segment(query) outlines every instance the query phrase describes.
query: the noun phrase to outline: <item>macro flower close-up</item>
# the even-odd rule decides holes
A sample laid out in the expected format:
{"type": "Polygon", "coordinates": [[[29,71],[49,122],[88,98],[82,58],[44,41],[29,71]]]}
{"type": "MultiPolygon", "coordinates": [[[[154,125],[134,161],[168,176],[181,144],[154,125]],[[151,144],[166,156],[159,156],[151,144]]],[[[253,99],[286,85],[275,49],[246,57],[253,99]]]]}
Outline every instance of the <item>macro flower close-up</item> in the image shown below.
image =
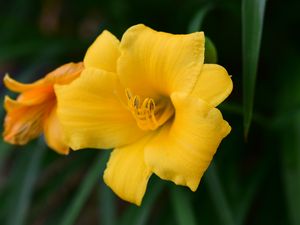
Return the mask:
{"type": "Polygon", "coordinates": [[[147,186],[148,179],[153,173],[163,179],[172,181],[177,184],[187,186],[194,192],[197,188],[201,178],[211,161],[222,139],[229,134],[231,129],[228,123],[224,120],[220,111],[215,107],[223,101],[232,91],[232,81],[224,68],[215,64],[204,64],[205,42],[204,32],[197,32],[185,35],[176,35],[155,31],[143,25],[137,25],[128,29],[124,34],[120,42],[108,31],[104,31],[88,50],[84,60],[85,68],[78,79],[66,86],[55,85],[55,90],[58,97],[58,116],[63,128],[66,141],[73,150],[87,148],[114,149],[108,162],[104,175],[104,181],[116,193],[122,198],[130,202],[140,205],[147,186]]]}
{"type": "Polygon", "coordinates": [[[56,110],[57,106],[56,97],[54,91],[54,85],[59,84],[63,85],[71,82],[79,76],[83,68],[81,63],[68,63],[47,74],[45,77],[35,82],[28,84],[21,83],[14,80],[7,75],[4,78],[4,82],[7,88],[12,91],[20,93],[16,100],[14,100],[7,96],[5,98],[4,106],[7,112],[4,122],[4,132],[3,134],[4,140],[12,144],[24,145],[33,139],[38,137],[43,133],[48,146],[60,154],[69,154],[69,146],[64,142],[60,124],[57,117],[56,110]]]}
{"type": "Polygon", "coordinates": [[[11,0],[0,3],[0,96],[1,102],[0,113],[2,138],[0,138],[0,225],[300,225],[300,54],[299,35],[296,28],[300,25],[299,11],[300,1],[234,0],[223,1],[213,0],[145,0],[141,1],[125,0],[80,0],[72,2],[64,0],[11,0]]]}

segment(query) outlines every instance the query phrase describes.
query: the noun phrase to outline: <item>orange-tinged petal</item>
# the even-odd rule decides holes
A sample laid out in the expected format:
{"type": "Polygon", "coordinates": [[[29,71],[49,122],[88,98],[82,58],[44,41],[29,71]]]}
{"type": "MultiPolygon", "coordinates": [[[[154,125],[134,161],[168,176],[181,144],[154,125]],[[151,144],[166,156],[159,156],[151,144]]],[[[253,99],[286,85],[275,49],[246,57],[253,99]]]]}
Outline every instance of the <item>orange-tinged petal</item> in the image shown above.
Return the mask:
{"type": "Polygon", "coordinates": [[[115,91],[116,74],[96,69],[88,68],[82,72],[81,76],[69,85],[60,86],[56,86],[55,90],[58,102],[58,116],[63,128],[67,143],[73,150],[84,148],[112,148],[122,146],[131,143],[145,134],[138,128],[134,119],[129,111],[124,107],[116,96],[115,91]]]}
{"type": "Polygon", "coordinates": [[[87,51],[84,60],[84,64],[86,68],[95,68],[105,70],[109,72],[116,72],[116,63],[120,53],[119,52],[119,41],[114,35],[109,32],[105,30],[101,33],[87,51]]]}
{"type": "Polygon", "coordinates": [[[18,107],[25,106],[24,103],[21,103],[17,101],[12,99],[8,96],[5,96],[4,103],[4,107],[7,112],[10,112],[18,108],[18,107]]]}
{"type": "Polygon", "coordinates": [[[207,102],[213,106],[216,106],[226,99],[231,92],[233,87],[232,81],[225,68],[219,65],[215,64],[204,64],[202,68],[201,73],[192,92],[192,95],[196,96],[207,102]]]}
{"type": "Polygon", "coordinates": [[[52,102],[49,102],[47,106],[44,105],[30,106],[23,105],[22,103],[6,98],[5,103],[5,107],[8,113],[7,114],[4,121],[4,130],[3,134],[4,140],[12,144],[17,144],[22,145],[26,144],[31,140],[39,136],[43,129],[43,124],[45,116],[45,112],[52,107],[52,102]]]}
{"type": "Polygon", "coordinates": [[[53,85],[42,85],[40,86],[35,88],[31,90],[26,91],[22,93],[18,96],[17,101],[25,105],[35,105],[45,103],[52,100],[53,101],[55,100],[55,96],[53,88],[53,85]]]}
{"type": "Polygon", "coordinates": [[[56,111],[56,105],[49,113],[46,118],[44,124],[44,135],[48,146],[57,152],[61,154],[67,155],[69,152],[69,147],[65,144],[61,125],[59,122],[56,111]]]}
{"type": "Polygon", "coordinates": [[[24,84],[11,79],[7,74],[4,79],[4,82],[7,87],[13,91],[21,92],[17,99],[18,100],[13,100],[8,97],[5,98],[4,106],[7,112],[4,123],[4,131],[3,135],[5,140],[10,143],[22,145],[39,136],[44,128],[46,140],[50,147],[63,154],[68,153],[68,148],[63,142],[60,127],[56,116],[54,116],[55,112],[56,99],[53,86],[55,84],[67,84],[69,83],[78,77],[83,69],[83,63],[68,63],[51,72],[43,78],[31,84],[24,84]]]}
{"type": "Polygon", "coordinates": [[[219,110],[209,105],[203,100],[180,93],[174,93],[171,97],[176,112],[174,120],[165,125],[153,140],[145,147],[145,160],[153,172],[163,179],[170,180],[179,185],[184,185],[189,187],[192,191],[196,190],[203,174],[209,165],[221,141],[230,131],[230,127],[227,122],[223,120],[222,116],[219,110]]]}
{"type": "Polygon", "coordinates": [[[77,63],[68,63],[61,66],[49,73],[45,76],[44,81],[47,84],[53,84],[51,85],[57,84],[64,85],[62,84],[67,84],[71,82],[78,77],[84,68],[83,63],[81,62],[77,63]]]}
{"type": "Polygon", "coordinates": [[[42,85],[43,85],[43,80],[41,79],[35,82],[28,84],[21,83],[13,79],[7,74],[6,74],[3,80],[4,83],[6,87],[12,91],[17,92],[22,92],[26,91],[31,90],[34,88],[39,87],[42,85]]]}
{"type": "Polygon", "coordinates": [[[175,35],[167,33],[155,31],[141,24],[129,28],[125,33],[122,38],[120,46],[121,55],[118,61],[117,68],[117,73],[123,86],[130,89],[134,93],[141,96],[152,97],[159,95],[169,96],[173,92],[180,91],[189,93],[193,87],[201,70],[204,60],[204,35],[202,31],[184,35],[175,35]]]}
{"type": "Polygon", "coordinates": [[[12,91],[19,92],[23,93],[18,97],[18,101],[21,101],[27,104],[38,104],[42,102],[47,100],[47,98],[52,98],[54,95],[53,84],[67,84],[69,83],[78,77],[83,69],[83,63],[79,63],[69,63],[62,66],[49,73],[43,78],[35,82],[27,84],[22,83],[14,80],[7,74],[5,76],[3,81],[6,87],[12,91]]]}
{"type": "Polygon", "coordinates": [[[148,141],[151,136],[147,136],[132,144],[122,147],[114,149],[107,164],[107,167],[104,173],[104,180],[107,185],[120,197],[125,200],[135,204],[140,205],[146,189],[149,178],[152,173],[148,166],[145,164],[144,157],[144,148],[148,141]]]}

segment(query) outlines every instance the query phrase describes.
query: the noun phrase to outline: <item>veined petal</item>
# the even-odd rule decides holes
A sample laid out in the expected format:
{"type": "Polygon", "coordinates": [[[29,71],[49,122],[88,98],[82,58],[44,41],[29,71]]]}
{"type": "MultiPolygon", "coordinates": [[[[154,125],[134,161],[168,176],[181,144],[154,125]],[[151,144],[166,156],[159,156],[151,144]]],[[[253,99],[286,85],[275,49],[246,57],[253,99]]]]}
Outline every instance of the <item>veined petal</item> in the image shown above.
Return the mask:
{"type": "Polygon", "coordinates": [[[150,168],[145,164],[144,157],[144,148],[148,141],[152,137],[147,136],[132,144],[119,148],[114,149],[112,153],[108,162],[107,167],[104,173],[104,180],[107,185],[120,197],[125,200],[135,204],[140,205],[145,192],[149,178],[152,174],[150,168]]]}
{"type": "Polygon", "coordinates": [[[45,77],[38,80],[32,83],[25,84],[17,81],[13,79],[7,74],[5,75],[4,80],[3,80],[6,87],[12,91],[17,92],[24,92],[31,91],[37,89],[37,90],[41,90],[46,86],[48,87],[49,85],[58,84],[67,84],[74,80],[74,79],[78,77],[83,69],[83,63],[79,62],[80,63],[68,63],[61,66],[46,75],[45,77]]]}
{"type": "Polygon", "coordinates": [[[53,88],[53,85],[42,85],[40,86],[35,88],[31,90],[26,91],[20,94],[17,99],[18,102],[25,105],[35,105],[50,102],[48,101],[54,100],[55,102],[55,96],[53,88]]]}
{"type": "Polygon", "coordinates": [[[153,172],[163,179],[170,180],[180,185],[188,186],[192,191],[196,190],[203,174],[209,165],[221,141],[230,131],[230,127],[227,122],[223,120],[222,116],[219,110],[210,106],[209,104],[197,98],[188,96],[181,93],[173,93],[171,97],[176,112],[174,120],[162,128],[160,132],[145,148],[145,160],[153,172]]]}
{"type": "Polygon", "coordinates": [[[5,103],[5,109],[7,110],[7,114],[4,121],[4,129],[3,136],[4,140],[12,144],[22,145],[26,144],[31,140],[37,137],[41,134],[43,128],[43,124],[45,116],[45,112],[52,106],[52,102],[50,102],[46,105],[27,106],[17,101],[12,100],[6,96],[5,103]]]}
{"type": "Polygon", "coordinates": [[[114,35],[109,32],[105,30],[101,33],[87,51],[84,60],[84,64],[86,68],[95,68],[105,70],[111,72],[116,72],[116,63],[120,53],[119,52],[119,41],[114,35]]]}
{"type": "Polygon", "coordinates": [[[118,61],[117,68],[117,73],[123,86],[130,89],[133,92],[139,95],[154,97],[157,95],[164,95],[168,96],[174,91],[190,92],[194,85],[201,70],[204,59],[204,36],[203,32],[198,32],[185,35],[176,35],[155,31],[143,25],[137,25],[128,29],[123,36],[120,46],[121,55],[118,61]]]}
{"type": "Polygon", "coordinates": [[[52,149],[61,154],[67,155],[69,152],[69,148],[65,143],[64,141],[62,129],[57,116],[56,111],[56,106],[54,106],[47,116],[44,122],[44,135],[48,146],[52,149]]]}
{"type": "Polygon", "coordinates": [[[55,87],[58,104],[57,113],[65,134],[67,143],[72,149],[76,150],[82,148],[112,148],[122,146],[131,143],[145,134],[138,128],[134,119],[130,113],[119,101],[115,94],[115,88],[116,76],[115,74],[92,68],[87,68],[82,73],[80,77],[68,85],[60,86],[55,87]]]}
{"type": "Polygon", "coordinates": [[[62,65],[46,75],[44,79],[44,83],[47,85],[51,84],[52,85],[57,84],[64,85],[62,84],[67,84],[71,82],[78,77],[84,68],[82,62],[76,63],[71,63],[73,62],[62,65]]]}
{"type": "Polygon", "coordinates": [[[231,92],[233,87],[232,81],[225,68],[219,65],[215,64],[204,64],[202,68],[201,73],[191,94],[198,97],[207,102],[213,106],[219,105],[222,101],[226,99],[231,92]]]}
{"type": "Polygon", "coordinates": [[[17,92],[22,92],[30,90],[34,88],[39,87],[42,85],[43,85],[43,80],[41,79],[33,83],[27,84],[22,83],[17,81],[13,79],[7,74],[6,74],[3,80],[4,83],[6,87],[12,91],[17,92]]]}
{"type": "Polygon", "coordinates": [[[4,107],[7,112],[10,112],[20,107],[25,106],[24,103],[21,103],[17,101],[12,99],[8,96],[5,96],[4,103],[4,107]]]}

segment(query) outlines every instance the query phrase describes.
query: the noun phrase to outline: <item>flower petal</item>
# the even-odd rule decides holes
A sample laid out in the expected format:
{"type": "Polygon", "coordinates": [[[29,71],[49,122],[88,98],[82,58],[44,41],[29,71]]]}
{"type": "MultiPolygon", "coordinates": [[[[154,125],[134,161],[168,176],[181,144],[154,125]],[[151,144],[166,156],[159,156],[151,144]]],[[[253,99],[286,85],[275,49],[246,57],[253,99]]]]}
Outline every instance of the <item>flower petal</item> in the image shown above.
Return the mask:
{"type": "Polygon", "coordinates": [[[219,65],[215,64],[204,64],[201,73],[191,94],[198,97],[212,105],[215,106],[219,105],[222,101],[226,99],[231,92],[233,87],[232,81],[225,68],[219,65]]]}
{"type": "Polygon", "coordinates": [[[55,91],[57,96],[58,106],[57,112],[65,134],[67,144],[74,150],[82,148],[110,148],[117,147],[128,144],[134,141],[145,134],[138,128],[134,119],[130,113],[120,102],[114,93],[115,89],[116,76],[115,74],[96,69],[88,68],[83,71],[80,77],[70,84],[63,86],[56,86],[55,91]]]}
{"type": "Polygon", "coordinates": [[[21,102],[12,99],[8,96],[5,96],[4,103],[4,107],[5,109],[8,113],[13,111],[14,110],[19,109],[17,108],[21,107],[26,105],[23,103],[19,103],[21,102]]]}
{"type": "Polygon", "coordinates": [[[47,86],[55,84],[55,83],[60,84],[65,84],[69,83],[79,76],[81,71],[83,70],[83,63],[79,62],[80,63],[68,63],[61,66],[46,75],[45,77],[38,80],[32,83],[25,84],[17,81],[13,79],[7,74],[5,76],[3,80],[4,83],[6,87],[12,91],[17,92],[22,92],[31,91],[35,89],[43,89],[43,86],[47,86]]]}
{"type": "Polygon", "coordinates": [[[119,56],[119,41],[114,35],[109,32],[105,30],[99,35],[92,45],[88,49],[84,59],[84,64],[86,68],[93,68],[102,69],[111,72],[116,72],[116,65],[117,59],[119,56]]]}
{"type": "Polygon", "coordinates": [[[53,85],[56,84],[61,84],[59,85],[67,84],[71,82],[78,77],[84,68],[82,62],[78,62],[80,63],[68,63],[61,66],[57,68],[51,72],[46,75],[44,79],[44,83],[53,85]]]}
{"type": "Polygon", "coordinates": [[[61,154],[67,155],[69,152],[69,148],[65,143],[63,138],[63,134],[61,125],[59,122],[56,112],[56,105],[51,111],[47,117],[44,122],[44,135],[48,146],[52,149],[61,154]]]}
{"type": "Polygon", "coordinates": [[[45,104],[50,101],[55,101],[55,96],[53,88],[53,85],[42,85],[39,87],[37,87],[33,89],[26,91],[23,92],[18,96],[17,101],[25,105],[35,105],[44,103],[45,104]]]}
{"type": "MultiPolygon", "coordinates": [[[[4,104],[6,111],[7,109],[7,114],[4,121],[4,128],[3,137],[5,141],[14,144],[22,145],[26,144],[31,140],[37,137],[41,134],[42,130],[45,112],[49,108],[46,106],[41,104],[36,106],[28,106],[21,103],[13,100],[6,96],[4,104]]],[[[48,104],[51,105],[51,102],[48,104]]]]}
{"type": "Polygon", "coordinates": [[[104,180],[107,185],[120,197],[125,200],[135,204],[140,205],[146,189],[149,178],[151,175],[151,171],[144,161],[144,148],[148,141],[151,136],[147,136],[132,144],[119,148],[114,149],[112,153],[108,162],[107,167],[104,173],[104,180]]]}
{"type": "Polygon", "coordinates": [[[34,88],[39,87],[43,85],[43,79],[41,79],[33,83],[27,84],[22,83],[17,81],[13,79],[7,74],[6,74],[3,80],[4,83],[6,87],[12,91],[17,92],[22,92],[30,90],[34,88]]]}
{"type": "Polygon", "coordinates": [[[188,186],[192,191],[196,190],[203,174],[209,165],[221,141],[230,131],[230,127],[227,122],[223,120],[222,116],[219,110],[210,106],[209,104],[197,98],[188,96],[181,93],[173,93],[171,97],[176,112],[174,120],[170,122],[162,128],[160,132],[145,148],[145,160],[153,172],[163,179],[170,180],[180,185],[188,186]]]}
{"type": "Polygon", "coordinates": [[[201,70],[204,59],[204,36],[203,31],[185,35],[176,35],[155,31],[143,25],[137,25],[128,29],[123,36],[120,46],[121,55],[118,61],[117,70],[120,80],[124,87],[131,89],[132,92],[141,95],[154,97],[157,95],[164,95],[168,96],[173,92],[177,91],[190,92],[194,85],[201,70]]]}

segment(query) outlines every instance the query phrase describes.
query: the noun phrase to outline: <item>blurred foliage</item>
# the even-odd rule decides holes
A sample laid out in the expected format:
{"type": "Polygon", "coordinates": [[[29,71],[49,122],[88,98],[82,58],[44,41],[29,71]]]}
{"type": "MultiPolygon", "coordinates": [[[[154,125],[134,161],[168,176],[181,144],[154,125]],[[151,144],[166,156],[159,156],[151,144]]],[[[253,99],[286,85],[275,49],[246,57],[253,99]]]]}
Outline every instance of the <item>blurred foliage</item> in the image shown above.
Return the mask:
{"type": "MultiPolygon", "coordinates": [[[[42,138],[23,147],[11,146],[0,140],[0,224],[9,225],[66,225],[70,224],[97,225],[140,225],[144,224],[181,225],[203,224],[208,225],[242,225],[247,224],[300,225],[300,52],[299,17],[300,2],[289,0],[285,1],[273,0],[266,3],[264,23],[256,23],[255,8],[251,8],[251,1],[222,0],[140,0],[80,0],[76,1],[64,0],[13,0],[1,1],[0,14],[0,78],[7,72],[20,81],[29,82],[39,78],[52,69],[66,62],[82,60],[86,49],[103,29],[108,29],[120,38],[122,34],[129,26],[139,23],[144,23],[152,28],[174,33],[184,33],[202,29],[211,41],[211,47],[217,49],[218,63],[224,66],[232,76],[234,84],[234,90],[228,100],[220,106],[225,119],[232,125],[232,132],[222,143],[217,152],[213,162],[196,192],[190,192],[187,188],[176,186],[168,182],[152,177],[141,208],[131,205],[117,198],[103,183],[102,174],[109,153],[96,150],[77,151],[67,156],[60,156],[44,147],[42,138]],[[253,119],[247,140],[244,140],[243,110],[248,100],[243,99],[244,86],[252,86],[250,96],[254,96],[253,119]],[[262,29],[261,49],[252,49],[251,44],[245,45],[242,53],[242,32],[247,41],[255,41],[259,34],[258,29],[262,29]],[[242,75],[243,71],[254,76],[250,84],[242,75]],[[252,63],[244,57],[252,51],[256,52],[252,63]]],[[[8,93],[1,82],[1,99],[8,93]]],[[[245,113],[249,115],[252,113],[250,105],[245,113]]],[[[3,121],[4,111],[0,108],[0,116],[3,121]]]]}

